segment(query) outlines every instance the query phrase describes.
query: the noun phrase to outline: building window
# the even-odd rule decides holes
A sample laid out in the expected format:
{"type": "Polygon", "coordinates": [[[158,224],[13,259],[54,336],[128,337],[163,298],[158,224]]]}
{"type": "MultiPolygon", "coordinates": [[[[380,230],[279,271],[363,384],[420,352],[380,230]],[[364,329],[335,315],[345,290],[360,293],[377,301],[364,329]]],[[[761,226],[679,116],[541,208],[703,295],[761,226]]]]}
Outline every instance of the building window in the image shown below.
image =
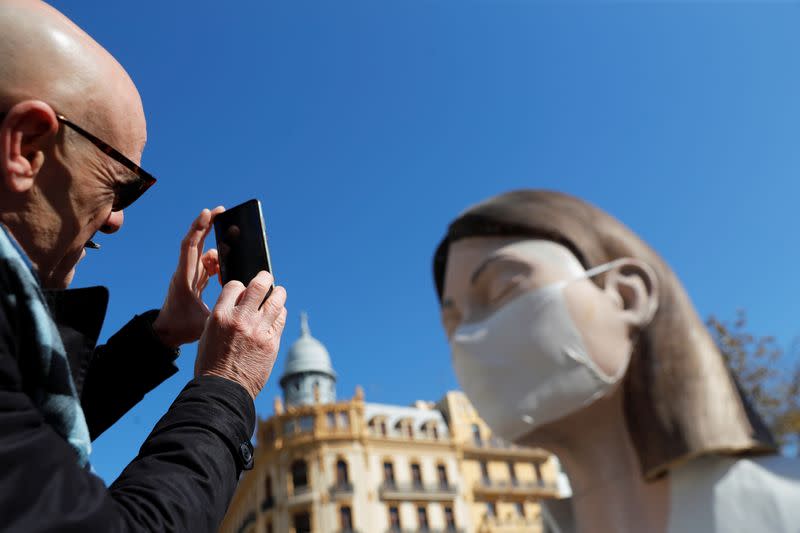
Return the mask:
{"type": "Polygon", "coordinates": [[[385,420],[381,420],[380,425],[380,427],[381,435],[385,437],[385,435],[386,437],[388,432],[387,429],[387,425],[385,420]]]}
{"type": "Polygon", "coordinates": [[[308,512],[296,513],[293,518],[294,526],[294,533],[311,533],[311,524],[310,515],[308,512]]]}
{"type": "Polygon", "coordinates": [[[336,465],[336,482],[339,487],[345,486],[349,484],[348,466],[345,460],[339,459],[336,465]]]}
{"type": "Polygon", "coordinates": [[[340,514],[341,532],[353,532],[352,519],[352,512],[351,507],[347,506],[340,507],[340,514]]]}
{"type": "Polygon", "coordinates": [[[307,488],[308,486],[307,466],[305,461],[301,460],[297,460],[291,464],[291,471],[293,487],[295,492],[299,489],[307,488]]]}
{"type": "Polygon", "coordinates": [[[421,469],[420,464],[416,463],[411,464],[412,482],[415,488],[418,488],[422,486],[422,482],[421,469]]]}
{"type": "Polygon", "coordinates": [[[391,487],[395,486],[395,481],[393,463],[387,461],[383,463],[384,479],[384,484],[391,487]]]}
{"type": "Polygon", "coordinates": [[[497,513],[496,504],[492,502],[487,502],[487,516],[491,518],[497,517],[497,513]]]}
{"type": "Polygon", "coordinates": [[[263,505],[266,508],[271,508],[274,502],[273,497],[272,485],[271,476],[266,476],[264,483],[264,495],[265,493],[263,505]]]}
{"type": "Polygon", "coordinates": [[[523,517],[525,516],[525,512],[524,505],[522,502],[516,502],[515,506],[516,510],[518,516],[523,517]]]}
{"type": "Polygon", "coordinates": [[[289,435],[293,435],[295,432],[296,425],[294,419],[290,419],[285,422],[284,427],[284,434],[289,435]]]}
{"type": "Polygon", "coordinates": [[[333,412],[328,412],[326,417],[327,419],[327,425],[329,428],[333,428],[336,426],[336,422],[335,413],[333,412]]]}
{"type": "Polygon", "coordinates": [[[273,526],[271,522],[267,522],[266,527],[266,533],[273,533],[273,526]]]}
{"type": "Polygon", "coordinates": [[[417,508],[418,526],[420,531],[428,531],[429,529],[428,517],[427,512],[427,508],[424,506],[418,506],[417,508]]]}
{"type": "Polygon", "coordinates": [[[454,514],[452,507],[447,506],[444,508],[444,512],[446,527],[446,531],[456,531],[456,525],[455,521],[454,514]]]}
{"type": "Polygon", "coordinates": [[[516,474],[515,467],[514,463],[509,461],[508,464],[509,473],[510,479],[512,486],[517,486],[518,484],[518,480],[516,474]]]}
{"type": "Polygon", "coordinates": [[[447,489],[449,485],[446,467],[442,463],[437,466],[437,472],[439,484],[440,488],[447,489]]]}
{"type": "Polygon", "coordinates": [[[341,428],[345,428],[349,427],[349,416],[347,412],[343,412],[339,413],[339,425],[341,428]]]}
{"type": "Polygon", "coordinates": [[[434,421],[429,421],[422,426],[422,431],[426,438],[434,440],[438,440],[439,436],[438,427],[437,423],[434,421]]]}
{"type": "Polygon", "coordinates": [[[409,438],[413,438],[414,436],[413,425],[411,422],[407,422],[405,426],[406,434],[409,438]]]}
{"type": "Polygon", "coordinates": [[[401,531],[401,526],[400,517],[398,507],[393,506],[389,508],[389,522],[391,531],[401,531]]]}
{"type": "Polygon", "coordinates": [[[490,478],[488,468],[488,464],[485,462],[480,462],[481,470],[482,481],[484,485],[489,485],[490,483],[490,478]]]}
{"type": "Polygon", "coordinates": [[[480,427],[476,424],[472,424],[472,432],[474,444],[477,446],[482,446],[483,442],[481,436],[480,427]]]}
{"type": "Polygon", "coordinates": [[[535,472],[536,482],[536,483],[541,486],[545,483],[544,482],[541,469],[541,464],[537,462],[533,464],[535,472]]]}
{"type": "Polygon", "coordinates": [[[312,416],[304,416],[299,419],[299,432],[309,432],[313,431],[314,419],[312,416]]]}

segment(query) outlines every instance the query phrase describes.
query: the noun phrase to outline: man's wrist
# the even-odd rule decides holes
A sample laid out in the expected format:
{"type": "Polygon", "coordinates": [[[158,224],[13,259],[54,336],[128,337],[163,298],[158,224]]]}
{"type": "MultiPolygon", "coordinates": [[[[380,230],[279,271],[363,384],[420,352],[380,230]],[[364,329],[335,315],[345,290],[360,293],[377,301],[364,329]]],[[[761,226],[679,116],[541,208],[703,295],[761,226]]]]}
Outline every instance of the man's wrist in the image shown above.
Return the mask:
{"type": "Polygon", "coordinates": [[[175,340],[172,330],[162,317],[164,316],[160,312],[153,321],[152,326],[153,333],[160,343],[172,350],[178,351],[182,343],[175,340]]]}

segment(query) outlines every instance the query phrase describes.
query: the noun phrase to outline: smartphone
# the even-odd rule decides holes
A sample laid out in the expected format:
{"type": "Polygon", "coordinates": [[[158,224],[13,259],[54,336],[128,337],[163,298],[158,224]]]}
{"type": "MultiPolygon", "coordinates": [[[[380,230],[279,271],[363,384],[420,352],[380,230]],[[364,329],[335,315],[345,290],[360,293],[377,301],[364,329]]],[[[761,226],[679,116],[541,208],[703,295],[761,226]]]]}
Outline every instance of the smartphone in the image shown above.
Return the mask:
{"type": "Polygon", "coordinates": [[[217,215],[214,219],[215,236],[219,255],[220,277],[223,285],[233,280],[237,280],[246,286],[261,270],[272,271],[260,201],[256,199],[252,199],[217,215]]]}

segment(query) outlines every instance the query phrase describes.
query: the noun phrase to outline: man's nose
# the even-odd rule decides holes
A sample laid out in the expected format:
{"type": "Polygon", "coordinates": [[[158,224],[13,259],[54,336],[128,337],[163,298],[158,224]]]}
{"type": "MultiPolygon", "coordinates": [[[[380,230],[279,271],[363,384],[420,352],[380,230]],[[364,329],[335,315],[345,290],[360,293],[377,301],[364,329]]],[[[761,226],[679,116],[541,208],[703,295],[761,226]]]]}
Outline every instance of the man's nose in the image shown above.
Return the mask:
{"type": "Polygon", "coordinates": [[[103,225],[100,229],[101,232],[108,234],[114,233],[120,229],[122,225],[124,220],[124,216],[123,211],[112,211],[103,225]]]}

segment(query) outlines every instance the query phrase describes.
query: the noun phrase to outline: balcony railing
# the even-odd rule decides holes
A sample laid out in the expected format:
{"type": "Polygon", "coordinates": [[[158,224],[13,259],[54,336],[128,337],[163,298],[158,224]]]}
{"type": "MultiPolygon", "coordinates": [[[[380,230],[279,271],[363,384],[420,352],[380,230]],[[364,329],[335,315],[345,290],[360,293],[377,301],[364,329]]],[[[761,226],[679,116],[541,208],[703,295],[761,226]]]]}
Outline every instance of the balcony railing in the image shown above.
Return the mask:
{"type": "Polygon", "coordinates": [[[354,491],[354,487],[352,483],[348,482],[338,482],[333,485],[330,490],[331,494],[336,495],[343,495],[352,494],[354,491]]]}
{"type": "Polygon", "coordinates": [[[478,493],[507,494],[524,494],[528,495],[532,494],[544,496],[554,496],[558,494],[558,489],[557,484],[553,482],[535,481],[526,482],[515,480],[493,480],[484,478],[475,484],[474,491],[478,493]]]}
{"type": "Polygon", "coordinates": [[[305,485],[306,486],[295,487],[291,493],[288,498],[288,505],[294,506],[304,504],[309,502],[313,500],[314,496],[314,492],[311,486],[305,485]]]}
{"type": "Polygon", "coordinates": [[[489,439],[471,439],[466,444],[466,452],[471,455],[480,454],[485,454],[500,455],[512,457],[525,456],[533,456],[541,458],[546,458],[548,453],[540,449],[515,445],[497,437],[493,437],[489,439]]]}
{"type": "Polygon", "coordinates": [[[431,484],[427,485],[419,483],[406,483],[402,484],[390,482],[385,482],[380,489],[381,498],[387,500],[419,499],[430,500],[450,500],[456,497],[458,491],[456,486],[448,484],[431,484]]]}
{"type": "Polygon", "coordinates": [[[386,533],[465,533],[465,530],[461,528],[449,528],[390,528],[386,530],[386,533]]]}
{"type": "Polygon", "coordinates": [[[302,486],[297,486],[293,488],[293,495],[302,495],[311,492],[312,489],[310,485],[300,485],[302,486]]]}
{"type": "Polygon", "coordinates": [[[527,532],[541,527],[541,522],[539,518],[518,516],[502,518],[496,517],[487,517],[483,518],[476,530],[480,533],[510,533],[527,532]]]}

